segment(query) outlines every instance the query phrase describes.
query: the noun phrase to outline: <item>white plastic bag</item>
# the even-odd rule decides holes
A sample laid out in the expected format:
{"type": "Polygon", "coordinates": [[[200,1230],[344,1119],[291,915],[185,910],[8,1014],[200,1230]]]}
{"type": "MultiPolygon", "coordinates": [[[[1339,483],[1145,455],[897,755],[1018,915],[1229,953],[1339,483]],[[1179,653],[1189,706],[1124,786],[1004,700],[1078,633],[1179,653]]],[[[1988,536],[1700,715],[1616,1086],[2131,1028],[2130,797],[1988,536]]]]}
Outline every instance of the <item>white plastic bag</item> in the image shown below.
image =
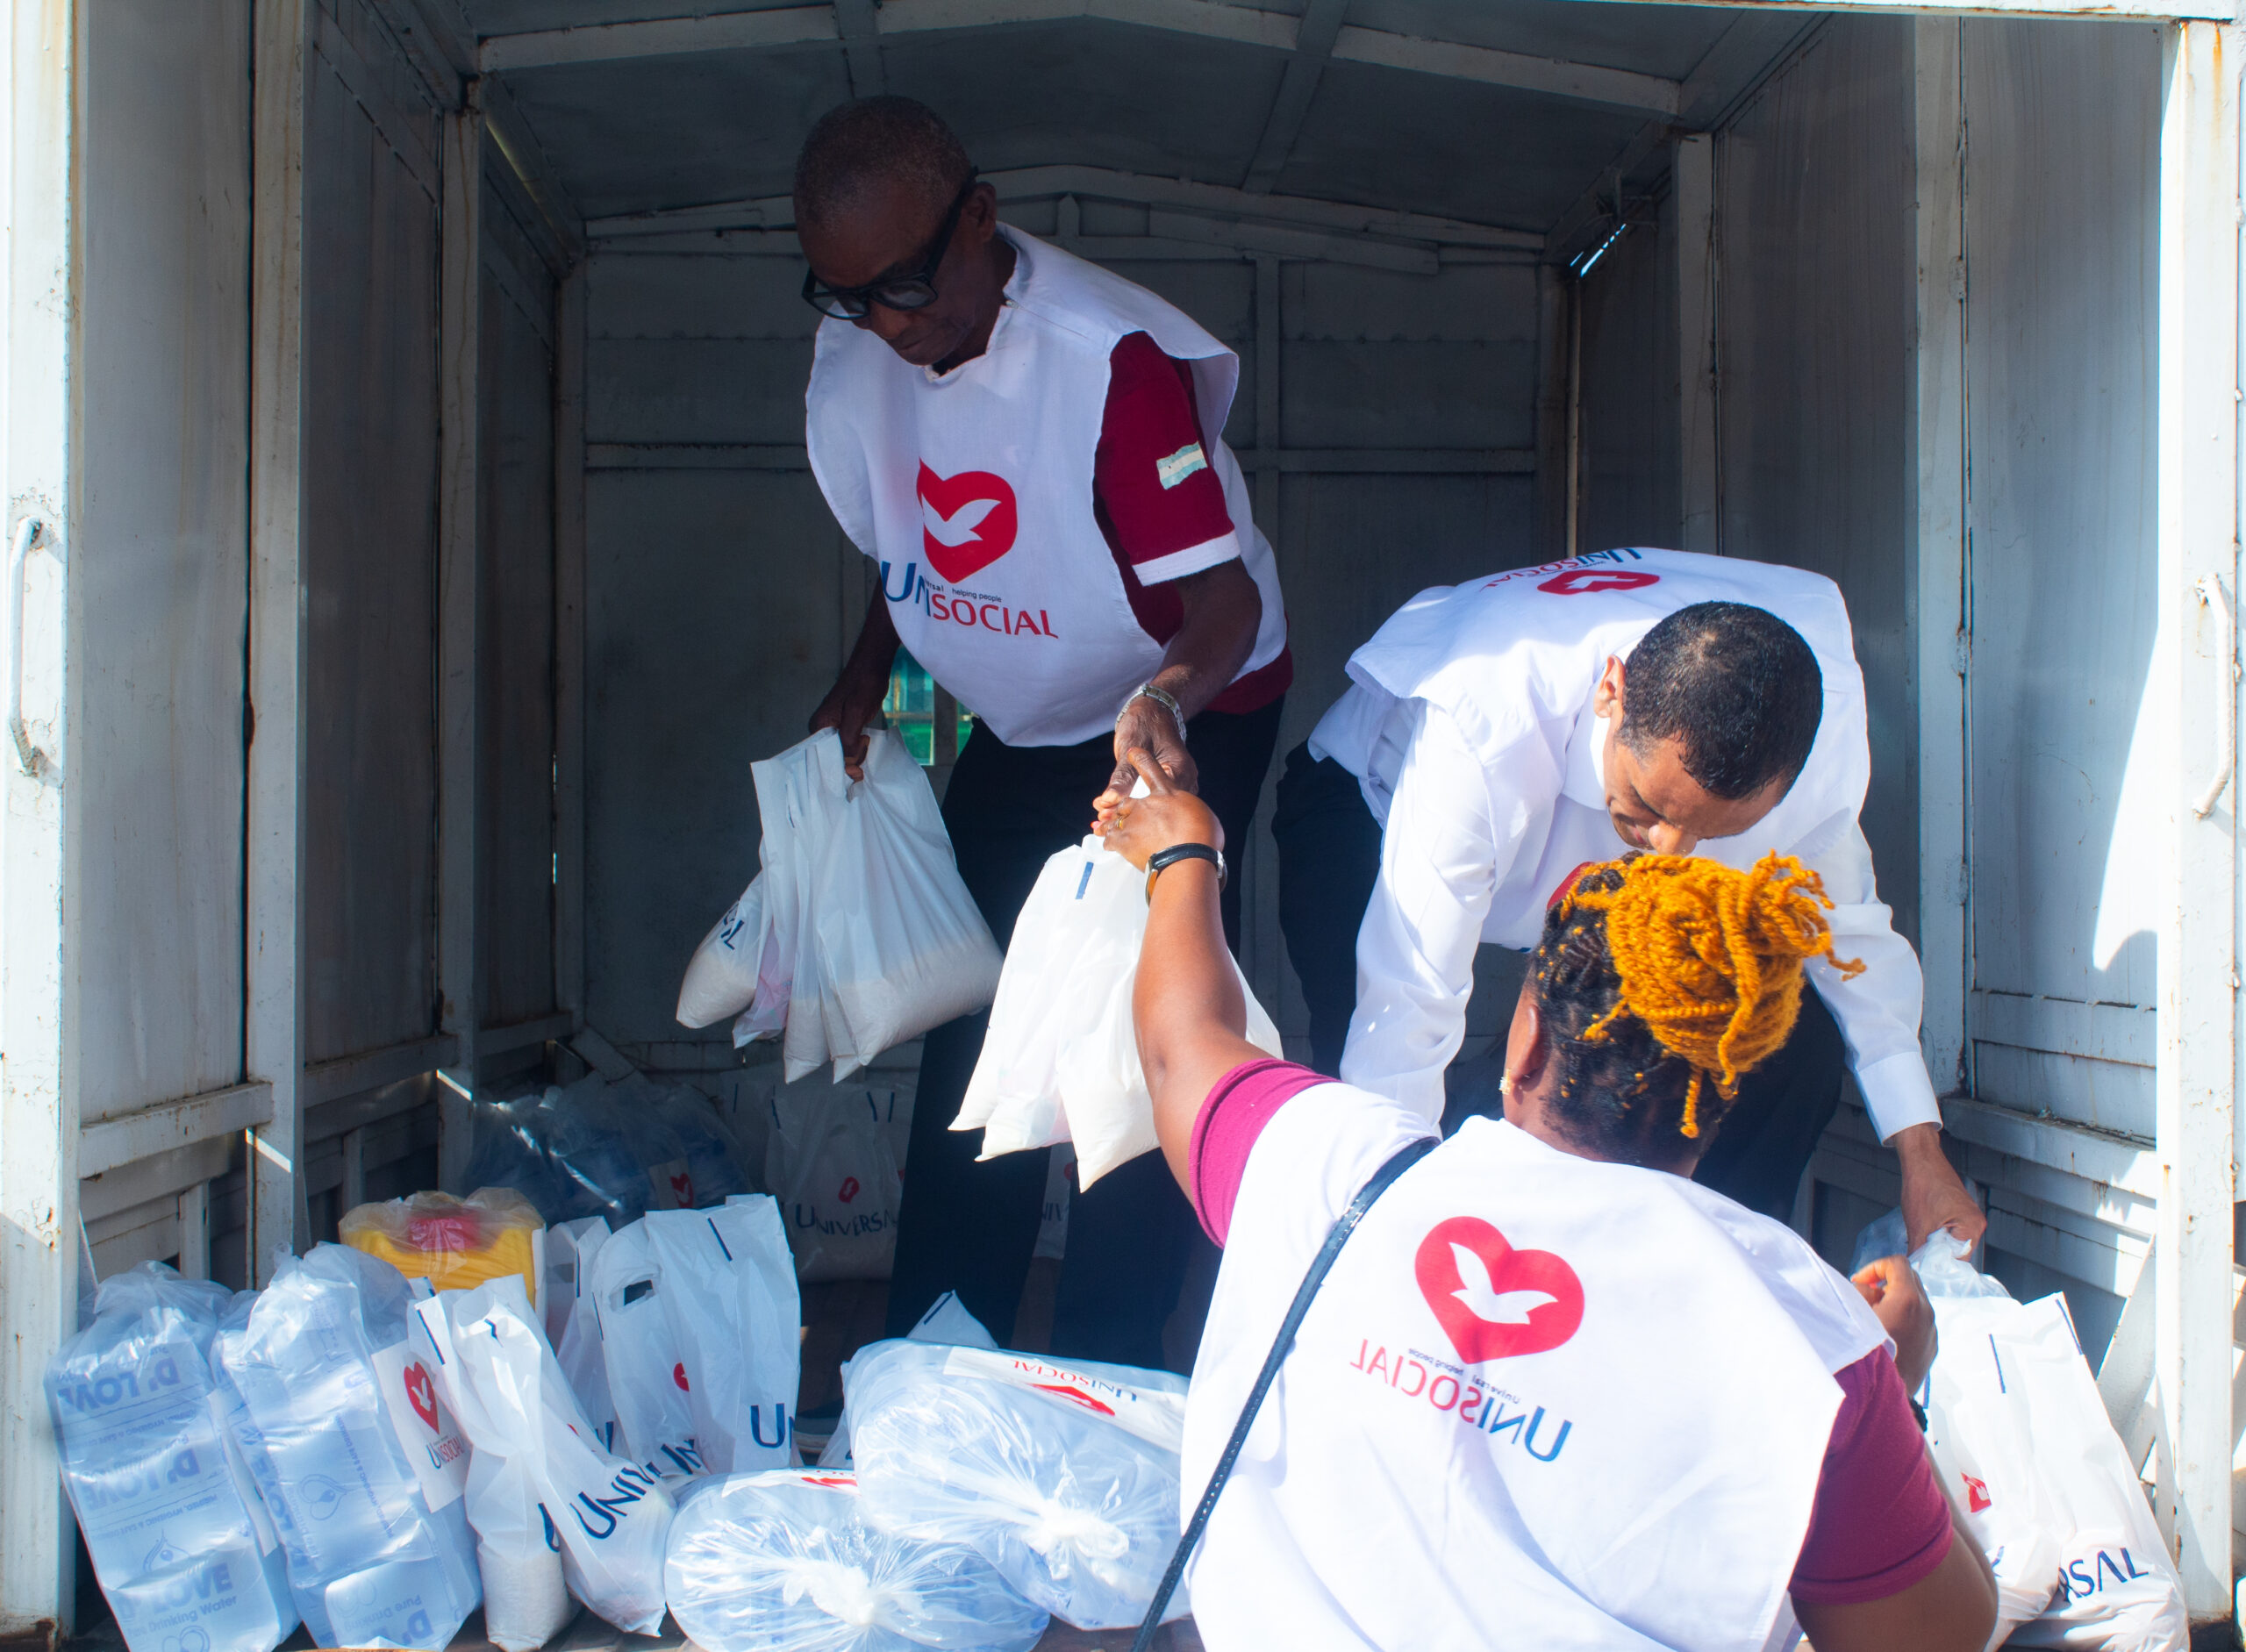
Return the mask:
{"type": "Polygon", "coordinates": [[[268,1652],[292,1633],[297,1618],[263,1498],[228,1439],[207,1355],[227,1294],[223,1288],[183,1280],[162,1264],[148,1263],[102,1282],[94,1316],[53,1356],[45,1377],[62,1477],[100,1582],[130,1652],[178,1652],[191,1634],[232,1652],[268,1652]]]}
{"type": "Polygon", "coordinates": [[[800,1279],[806,1283],[890,1277],[903,1184],[876,1096],[854,1090],[774,1095],[765,1169],[766,1184],[778,1201],[800,1279]]]}
{"type": "Polygon", "coordinates": [[[528,1311],[498,1281],[476,1291],[433,1299],[417,1307],[424,1327],[444,1351],[450,1383],[478,1395],[493,1454],[504,1453],[536,1490],[544,1541],[561,1549],[564,1577],[571,1592],[606,1621],[632,1634],[654,1634],[663,1619],[662,1555],[675,1505],[658,1476],[597,1448],[550,1348],[528,1311]]]}
{"type": "Polygon", "coordinates": [[[1002,964],[1000,951],[956,869],[953,850],[926,776],[892,732],[871,732],[861,783],[848,782],[838,740],[823,741],[814,750],[814,770],[837,825],[812,892],[811,917],[826,992],[848,1041],[833,1049],[838,1082],[892,1047],[992,1002],[1002,964]]]}
{"type": "Polygon", "coordinates": [[[561,1371],[593,1431],[593,1439],[603,1450],[619,1450],[615,1408],[609,1388],[599,1318],[593,1292],[593,1268],[598,1254],[612,1235],[605,1219],[593,1218],[568,1225],[576,1231],[576,1272],[566,1325],[560,1338],[553,1341],[561,1371]]]}
{"type": "MultiPolygon", "coordinates": [[[[1147,916],[1144,876],[1096,837],[1050,857],[1017,919],[982,1051],[953,1130],[983,1129],[982,1158],[1073,1141],[1077,1155],[1077,1187],[1087,1189],[1110,1170],[1157,1146],[1150,1100],[1138,1053],[1131,999],[1147,916]]],[[[1242,976],[1247,1040],[1275,1056],[1283,1052],[1279,1034],[1242,976]]]]}
{"type": "Polygon", "coordinates": [[[465,1501],[483,1587],[486,1637],[506,1652],[535,1652],[567,1626],[573,1613],[559,1549],[548,1541],[539,1433],[526,1423],[522,1391],[490,1328],[504,1316],[533,1327],[535,1319],[519,1276],[510,1275],[471,1289],[446,1291],[415,1305],[412,1342],[433,1369],[443,1372],[446,1398],[472,1447],[465,1501]],[[456,1344],[463,1335],[472,1343],[464,1352],[456,1344]]]}
{"type": "Polygon", "coordinates": [[[790,1465],[790,1431],[799,1379],[801,1314],[795,1272],[778,1207],[768,1195],[737,1195],[719,1210],[651,1214],[647,1219],[654,1292],[669,1324],[699,1457],[709,1472],[725,1474],[790,1465]]]}
{"type": "Polygon", "coordinates": [[[406,1330],[409,1290],[395,1267],[347,1247],[322,1243],[303,1259],[288,1259],[254,1304],[241,1329],[220,1332],[214,1348],[250,1419],[290,1518],[281,1527],[292,1591],[315,1639],[323,1646],[444,1648],[482,1598],[472,1538],[461,1504],[467,1453],[426,1370],[410,1357],[406,1330]]]}
{"type": "Polygon", "coordinates": [[[690,1377],[657,1283],[660,1269],[650,1224],[678,1213],[652,1212],[606,1239],[591,1262],[590,1286],[609,1395],[615,1414],[614,1450],[661,1477],[689,1476],[707,1470],[696,1441],[694,1417],[688,1398],[690,1377]]]}
{"type": "MultiPolygon", "coordinates": [[[[897,1340],[871,1345],[853,1358],[845,1377],[853,1455],[869,1520],[883,1530],[972,1545],[1022,1596],[1070,1624],[1087,1629],[1124,1629],[1139,1624],[1174,1551],[1180,1530],[1180,1456],[1186,1382],[1167,1372],[897,1340]]],[[[1165,1615],[1181,1617],[1190,1609],[1181,1589],[1165,1615]]]]}
{"type": "Polygon", "coordinates": [[[2021,1305],[1964,1260],[1971,1248],[1943,1231],[1934,1234],[1911,1258],[1935,1309],[1940,1345],[1926,1385],[1928,1441],[1938,1467],[1991,1563],[1999,1587],[1999,1622],[1989,1645],[2095,1648],[2101,1652],[2170,1652],[2185,1645],[2185,1624],[2178,1584],[2150,1509],[2102,1405],[2060,1296],[2021,1305]]]}
{"type": "Polygon", "coordinates": [[[2024,1305],[2010,1334],[1996,1337],[2006,1383],[2025,1390],[2038,1470],[2061,1519],[2058,1591],[2043,1613],[2015,1632],[2010,1645],[2094,1649],[2099,1652],[2173,1652],[2185,1647],[2189,1634],[2179,1582],[2146,1496],[2107,1414],[2061,1297],[2055,1295],[2024,1305]]]}
{"type": "Polygon", "coordinates": [[[681,1627],[705,1652],[910,1652],[926,1647],[962,1652],[1026,1652],[1043,1634],[1048,1613],[1022,1600],[976,1551],[959,1543],[884,1534],[866,1523],[859,1489],[850,1474],[812,1470],[768,1472],[731,1478],[696,1496],[674,1522],[666,1563],[666,1591],[681,1627]]]}
{"type": "Polygon", "coordinates": [[[763,904],[764,875],[761,871],[703,940],[690,959],[683,981],[676,1014],[682,1026],[697,1029],[742,1013],[757,999],[760,979],[759,963],[769,938],[764,924],[763,904]]]}
{"type": "Polygon", "coordinates": [[[862,782],[849,781],[836,732],[827,729],[752,767],[762,828],[761,875],[698,949],[681,995],[680,1018],[719,1015],[724,1004],[745,1005],[733,1028],[735,1045],[780,1033],[784,1075],[790,1083],[831,1059],[839,1080],[895,1045],[991,1002],[1001,965],[999,953],[959,874],[927,778],[891,731],[870,730],[862,782]]]}

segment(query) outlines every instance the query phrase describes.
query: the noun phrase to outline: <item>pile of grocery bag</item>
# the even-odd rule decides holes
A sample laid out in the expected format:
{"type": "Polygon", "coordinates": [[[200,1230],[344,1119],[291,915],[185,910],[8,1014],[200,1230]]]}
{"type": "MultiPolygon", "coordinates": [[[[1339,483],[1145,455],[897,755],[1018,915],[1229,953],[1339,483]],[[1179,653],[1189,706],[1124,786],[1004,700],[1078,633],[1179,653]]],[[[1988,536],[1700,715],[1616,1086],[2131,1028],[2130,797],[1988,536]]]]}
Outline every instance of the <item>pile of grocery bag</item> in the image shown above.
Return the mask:
{"type": "Polygon", "coordinates": [[[751,767],[762,831],[759,873],[700,944],[686,970],[676,1012],[681,1024],[697,1029],[733,1016],[735,1045],[778,1037],[785,1076],[790,1083],[831,1060],[837,1081],[922,1032],[991,1005],[1001,967],[1000,951],[957,871],[948,837],[926,776],[892,731],[871,730],[861,781],[848,778],[839,736],[829,729],[751,767]]]}
{"type": "Polygon", "coordinates": [[[614,1229],[598,1214],[543,1228],[513,1189],[458,1199],[428,1194],[351,1212],[344,1242],[283,1261],[264,1290],[235,1293],[150,1262],[101,1283],[91,1320],[54,1358],[46,1379],[65,1484],[130,1652],[270,1652],[302,1623],[320,1647],[443,1648],[481,1605],[488,1638],[508,1652],[534,1652],[584,1607],[626,1632],[654,1634],[669,1611],[707,1652],[765,1648],[1029,1648],[1054,1614],[1085,1628],[1127,1628],[1143,1614],[1177,1537],[1184,1382],[1170,1375],[1003,1352],[952,1302],[909,1339],[871,1345],[846,1367],[845,1417],[820,1463],[804,1464],[794,1432],[802,1321],[795,1266],[776,1200],[741,1193],[704,1209],[652,1210],[614,1229]]]}

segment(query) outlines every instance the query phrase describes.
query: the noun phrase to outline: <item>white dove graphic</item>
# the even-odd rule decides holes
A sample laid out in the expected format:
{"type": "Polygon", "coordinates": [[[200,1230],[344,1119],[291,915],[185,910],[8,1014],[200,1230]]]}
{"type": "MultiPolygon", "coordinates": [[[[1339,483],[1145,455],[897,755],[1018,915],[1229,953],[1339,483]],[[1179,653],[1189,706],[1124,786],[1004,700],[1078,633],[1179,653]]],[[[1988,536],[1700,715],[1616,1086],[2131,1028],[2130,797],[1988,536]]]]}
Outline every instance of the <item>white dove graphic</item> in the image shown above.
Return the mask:
{"type": "Polygon", "coordinates": [[[950,548],[962,546],[977,539],[979,524],[998,505],[996,498],[976,499],[964,503],[947,518],[924,497],[919,499],[925,530],[937,542],[950,548]]]}
{"type": "Polygon", "coordinates": [[[1491,1324],[1527,1325],[1534,1310],[1557,1299],[1549,1293],[1535,1290],[1519,1290],[1499,1293],[1493,1290],[1486,1262],[1476,1251],[1455,1241],[1449,1245],[1463,1286],[1450,1293],[1477,1318],[1491,1324]]]}

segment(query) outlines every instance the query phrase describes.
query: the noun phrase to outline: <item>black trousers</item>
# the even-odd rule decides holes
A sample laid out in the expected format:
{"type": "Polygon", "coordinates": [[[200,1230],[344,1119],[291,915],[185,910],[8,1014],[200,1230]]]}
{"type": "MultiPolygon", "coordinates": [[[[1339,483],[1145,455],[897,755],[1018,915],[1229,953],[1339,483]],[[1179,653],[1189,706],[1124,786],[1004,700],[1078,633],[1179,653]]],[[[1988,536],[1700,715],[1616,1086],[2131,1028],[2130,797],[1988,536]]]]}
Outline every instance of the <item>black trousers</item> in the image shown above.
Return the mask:
{"type": "MultiPolygon", "coordinates": [[[[887,1334],[900,1336],[948,1289],[1003,1342],[1009,1342],[1040,1224],[1048,1155],[1030,1151],[976,1163],[980,1133],[950,1131],[988,1028],[987,1011],[935,1028],[925,1039],[887,1311],[887,1334]]],[[[1159,1153],[1149,1153],[1112,1171],[1072,1200],[1068,1247],[1055,1305],[1054,1354],[1151,1367],[1162,1365],[1162,1327],[1177,1302],[1197,1227],[1191,1209],[1159,1153]]],[[[1107,736],[1069,747],[1013,747],[978,727],[962,752],[942,806],[962,876],[1002,948],[1046,860],[1084,837],[1114,763],[1107,736]]],[[[1205,712],[1188,725],[1189,745],[1199,771],[1200,793],[1221,821],[1228,845],[1244,844],[1276,740],[1282,705],[1277,703],[1249,714],[1205,712]]],[[[1240,883],[1230,882],[1221,900],[1227,940],[1238,948],[1240,883]]]]}
{"type": "MultiPolygon", "coordinates": [[[[1313,1066],[1336,1076],[1356,997],[1356,939],[1377,877],[1381,833],[1354,776],[1331,760],[1314,760],[1299,746],[1286,756],[1272,828],[1278,852],[1281,928],[1310,1012],[1313,1066]]],[[[1787,1045],[1746,1076],[1693,1179],[1779,1221],[1789,1220],[1802,1174],[1840,1100],[1845,1069],[1845,1047],[1830,1013],[1814,992],[1805,992],[1800,1016],[1787,1045]]],[[[1494,1083],[1452,1083],[1453,1112],[1491,1110],[1494,1083]],[[1459,1109],[1462,1091],[1483,1099],[1459,1109]]],[[[1461,1062],[1451,1076],[1481,1064],[1461,1062]]]]}

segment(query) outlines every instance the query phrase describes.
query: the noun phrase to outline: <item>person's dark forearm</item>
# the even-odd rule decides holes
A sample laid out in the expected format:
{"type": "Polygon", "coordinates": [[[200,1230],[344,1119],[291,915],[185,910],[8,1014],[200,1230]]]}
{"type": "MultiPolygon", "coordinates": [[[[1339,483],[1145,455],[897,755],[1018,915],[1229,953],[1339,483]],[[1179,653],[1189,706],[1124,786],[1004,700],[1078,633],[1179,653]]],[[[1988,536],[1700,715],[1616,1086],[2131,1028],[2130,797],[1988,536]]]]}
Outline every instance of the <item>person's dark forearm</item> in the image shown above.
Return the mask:
{"type": "Polygon", "coordinates": [[[1252,656],[1262,619],[1262,593],[1237,559],[1176,581],[1184,611],[1182,626],[1166,647],[1162,665],[1150,682],[1177,699],[1185,718],[1195,716],[1234,681],[1252,656]]]}
{"type": "Polygon", "coordinates": [[[1215,869],[1204,860],[1185,860],[1168,867],[1155,883],[1134,984],[1133,1009],[1141,1062],[1154,1103],[1156,1133],[1173,1171],[1184,1185],[1193,1123],[1213,1081],[1239,1060],[1246,1026],[1245,1003],[1224,940],[1215,869]]]}
{"type": "Polygon", "coordinates": [[[886,600],[877,592],[871,599],[858,637],[844,669],[844,676],[866,679],[888,677],[901,644],[886,600]]]}

